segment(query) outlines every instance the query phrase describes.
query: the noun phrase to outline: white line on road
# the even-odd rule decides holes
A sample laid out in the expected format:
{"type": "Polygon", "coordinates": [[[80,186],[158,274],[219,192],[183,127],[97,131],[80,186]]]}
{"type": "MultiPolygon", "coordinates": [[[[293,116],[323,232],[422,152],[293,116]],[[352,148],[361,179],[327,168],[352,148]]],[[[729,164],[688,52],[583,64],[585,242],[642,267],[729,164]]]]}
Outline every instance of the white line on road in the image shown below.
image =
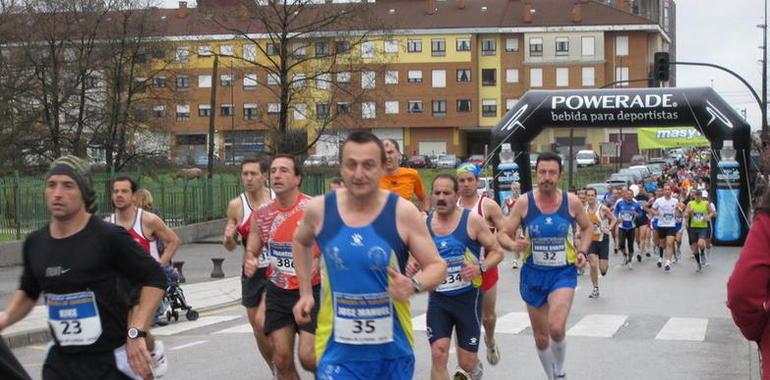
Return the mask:
{"type": "Polygon", "coordinates": [[[163,336],[167,336],[177,334],[182,332],[199,328],[236,319],[242,317],[239,315],[234,316],[230,315],[231,316],[218,316],[202,317],[196,321],[175,323],[162,327],[154,329],[152,331],[154,335],[163,336]]]}
{"type": "Polygon", "coordinates": [[[424,313],[412,318],[412,322],[413,330],[416,331],[426,331],[426,314],[424,313]]]}
{"type": "Polygon", "coordinates": [[[170,350],[174,351],[175,350],[179,350],[195,346],[206,343],[209,341],[207,340],[202,340],[200,341],[196,341],[171,348],[170,350]]]}
{"type": "Polygon", "coordinates": [[[698,318],[670,318],[659,332],[655,338],[657,340],[670,340],[693,341],[704,341],[708,324],[708,319],[698,318]]]}
{"type": "Polygon", "coordinates": [[[243,333],[252,334],[253,332],[251,325],[248,323],[243,323],[245,324],[236,325],[236,326],[219,331],[215,332],[215,334],[238,334],[243,333]]]}
{"type": "Polygon", "coordinates": [[[595,337],[608,338],[612,337],[619,328],[623,325],[628,316],[622,315],[598,314],[589,314],[584,317],[576,324],[568,330],[567,335],[572,336],[595,337]]]}
{"type": "Polygon", "coordinates": [[[518,334],[520,333],[530,326],[530,321],[527,312],[511,312],[497,319],[495,331],[496,333],[509,334],[518,334]]]}

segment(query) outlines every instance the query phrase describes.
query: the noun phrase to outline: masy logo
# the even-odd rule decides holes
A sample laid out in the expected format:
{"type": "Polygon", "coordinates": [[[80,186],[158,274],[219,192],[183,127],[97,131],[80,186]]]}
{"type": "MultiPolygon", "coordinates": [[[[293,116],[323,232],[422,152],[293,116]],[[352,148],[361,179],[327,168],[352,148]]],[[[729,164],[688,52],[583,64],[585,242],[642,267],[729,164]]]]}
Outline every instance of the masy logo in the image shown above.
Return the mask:
{"type": "Polygon", "coordinates": [[[359,235],[361,234],[356,233],[351,236],[352,241],[351,244],[352,246],[356,246],[360,247],[363,246],[363,236],[359,235]]]}
{"type": "Polygon", "coordinates": [[[529,104],[525,104],[515,112],[511,117],[500,129],[506,131],[514,128],[514,127],[518,128],[527,129],[523,125],[519,120],[524,113],[528,108],[529,104]]]}

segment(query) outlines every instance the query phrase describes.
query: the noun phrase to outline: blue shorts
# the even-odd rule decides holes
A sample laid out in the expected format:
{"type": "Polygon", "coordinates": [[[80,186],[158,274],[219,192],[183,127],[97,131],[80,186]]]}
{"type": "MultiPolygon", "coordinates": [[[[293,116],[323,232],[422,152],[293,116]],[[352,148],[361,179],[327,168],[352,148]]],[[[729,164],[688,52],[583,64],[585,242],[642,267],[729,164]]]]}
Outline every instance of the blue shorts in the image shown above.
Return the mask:
{"type": "Polygon", "coordinates": [[[682,226],[684,224],[680,223],[676,223],[674,230],[677,234],[680,230],[681,232],[682,226]]]}
{"type": "Polygon", "coordinates": [[[481,309],[483,294],[478,288],[474,288],[462,294],[456,295],[446,295],[434,292],[430,294],[426,316],[426,322],[428,339],[431,344],[437,340],[452,337],[452,331],[456,329],[458,346],[464,350],[471,352],[478,352],[481,329],[481,309]]]}
{"type": "Polygon", "coordinates": [[[536,268],[531,264],[527,263],[522,266],[520,277],[520,293],[524,301],[529,305],[533,307],[538,308],[547,303],[547,299],[549,294],[560,288],[576,288],[577,284],[577,269],[575,265],[569,265],[561,268],[551,269],[540,269],[536,268]]]}
{"type": "Polygon", "coordinates": [[[400,358],[366,362],[356,361],[351,361],[343,363],[325,363],[323,359],[319,362],[316,377],[319,380],[370,380],[374,379],[391,380],[395,380],[412,379],[414,376],[415,356],[406,356],[400,358]]]}

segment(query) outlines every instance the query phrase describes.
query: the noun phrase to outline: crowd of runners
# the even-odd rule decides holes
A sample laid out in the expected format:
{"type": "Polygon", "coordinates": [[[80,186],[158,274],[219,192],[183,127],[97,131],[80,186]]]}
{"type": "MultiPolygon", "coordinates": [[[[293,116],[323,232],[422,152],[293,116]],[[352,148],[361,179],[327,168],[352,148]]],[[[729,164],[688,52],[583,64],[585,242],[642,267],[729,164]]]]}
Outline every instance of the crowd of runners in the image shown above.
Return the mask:
{"type": "MultiPolygon", "coordinates": [[[[341,146],[340,176],[325,195],[312,197],[299,191],[304,169],[295,156],[277,155],[269,159],[246,159],[240,164],[244,192],[229,202],[223,244],[228,251],[243,246],[242,299],[261,357],[277,379],[300,379],[294,352],[302,369],[321,379],[412,379],[415,372],[414,335],[409,298],[418,293],[429,292],[426,319],[431,365],[431,379],[481,379],[485,368],[478,351],[484,343],[486,365],[497,365],[506,350],[495,342],[498,265],[508,254],[520,272],[519,291],[529,314],[536,351],[548,379],[566,379],[566,325],[579,277],[587,263],[593,288],[587,297],[599,298],[599,278],[608,274],[610,251],[622,256],[628,270],[647,261],[670,273],[682,261],[682,239],[687,236],[697,272],[708,266],[712,221],[717,214],[707,192],[708,162],[695,154],[663,169],[663,174],[600,195],[593,187],[572,192],[559,190],[563,162],[555,153],[540,153],[535,166],[536,190],[520,195],[520,184],[512,184],[512,195],[499,203],[476,190],[483,168],[464,162],[452,173],[438,175],[425,185],[416,170],[400,167],[401,151],[396,140],[381,140],[369,132],[353,132],[341,146]],[[450,370],[448,362],[455,333],[457,369],[450,370]]],[[[30,235],[24,245],[24,270],[20,288],[0,318],[0,330],[24,318],[42,292],[46,296],[54,339],[42,371],[45,379],[105,378],[157,378],[168,368],[161,343],[152,339],[151,322],[166,285],[164,271],[180,242],[162,220],[131,205],[129,198],[137,189],[131,178],[119,178],[113,185],[113,214],[105,221],[94,217],[94,194],[87,168],[78,158],[68,156],[54,162],[46,180],[46,200],[52,215],[50,225],[30,235]],[[166,250],[160,254],[153,244],[164,241],[166,250]]]]}

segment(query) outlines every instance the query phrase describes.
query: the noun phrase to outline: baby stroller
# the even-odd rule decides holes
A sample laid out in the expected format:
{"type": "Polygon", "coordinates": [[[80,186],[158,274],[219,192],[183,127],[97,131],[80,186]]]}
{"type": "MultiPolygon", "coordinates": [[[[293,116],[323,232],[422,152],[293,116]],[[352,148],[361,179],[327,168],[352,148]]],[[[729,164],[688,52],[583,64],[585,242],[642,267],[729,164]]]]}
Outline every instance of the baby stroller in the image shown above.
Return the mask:
{"type": "Polygon", "coordinates": [[[172,317],[177,322],[179,318],[179,310],[184,310],[186,319],[190,321],[197,320],[199,316],[198,312],[188,305],[184,295],[183,289],[179,285],[179,275],[175,269],[169,266],[170,267],[163,267],[168,281],[168,285],[160,307],[160,314],[164,317],[166,322],[171,322],[172,317]]]}

